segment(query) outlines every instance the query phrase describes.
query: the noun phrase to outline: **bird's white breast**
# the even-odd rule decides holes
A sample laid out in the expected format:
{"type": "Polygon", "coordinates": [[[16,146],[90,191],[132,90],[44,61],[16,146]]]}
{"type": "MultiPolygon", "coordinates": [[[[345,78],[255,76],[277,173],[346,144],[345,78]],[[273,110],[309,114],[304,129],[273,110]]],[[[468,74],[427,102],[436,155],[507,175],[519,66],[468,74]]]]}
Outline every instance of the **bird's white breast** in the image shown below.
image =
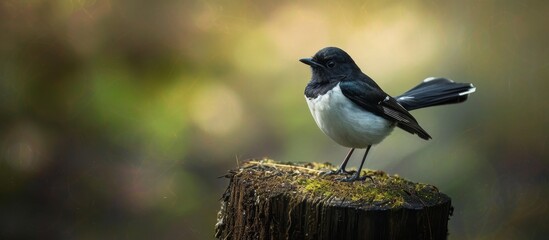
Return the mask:
{"type": "Polygon", "coordinates": [[[352,148],[364,148],[370,145],[380,143],[394,128],[394,123],[376,115],[364,110],[342,94],[339,84],[323,95],[320,95],[316,98],[306,98],[310,110],[318,126],[325,134],[341,145],[352,148]]]}

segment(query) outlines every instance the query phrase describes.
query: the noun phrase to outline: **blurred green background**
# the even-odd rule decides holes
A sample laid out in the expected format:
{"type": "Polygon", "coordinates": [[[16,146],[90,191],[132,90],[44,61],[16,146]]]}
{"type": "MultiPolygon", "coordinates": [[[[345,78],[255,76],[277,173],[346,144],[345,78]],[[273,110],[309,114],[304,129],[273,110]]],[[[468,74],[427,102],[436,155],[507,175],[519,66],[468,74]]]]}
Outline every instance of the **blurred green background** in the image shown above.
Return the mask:
{"type": "MultiPolygon", "coordinates": [[[[450,223],[450,239],[540,239],[549,235],[549,189],[547,92],[549,88],[548,1],[348,1],[215,1],[3,0],[0,7],[0,239],[212,239],[219,199],[229,181],[220,177],[245,159],[265,156],[281,161],[311,161],[339,163],[347,151],[323,135],[314,123],[303,97],[303,90],[310,77],[310,69],[297,61],[326,46],[338,46],[348,51],[360,67],[380,84],[387,92],[395,95],[404,92],[428,76],[441,76],[475,84],[477,92],[464,104],[413,111],[416,118],[434,138],[426,142],[399,129],[371,152],[366,166],[417,181],[433,184],[452,197],[455,211],[450,223]]],[[[351,164],[357,164],[361,150],[351,164]]]]}

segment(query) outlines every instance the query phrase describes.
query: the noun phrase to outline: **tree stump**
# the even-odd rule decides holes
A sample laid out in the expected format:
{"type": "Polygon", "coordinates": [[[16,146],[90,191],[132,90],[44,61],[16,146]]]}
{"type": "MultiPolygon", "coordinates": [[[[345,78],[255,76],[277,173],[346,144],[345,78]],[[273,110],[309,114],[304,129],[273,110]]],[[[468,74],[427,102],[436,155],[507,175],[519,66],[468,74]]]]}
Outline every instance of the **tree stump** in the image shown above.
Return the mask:
{"type": "Polygon", "coordinates": [[[390,176],[380,171],[364,170],[362,174],[368,176],[364,181],[342,182],[337,180],[341,175],[321,176],[321,170],[332,170],[333,166],[326,164],[309,163],[305,164],[283,164],[268,160],[248,161],[242,168],[231,171],[227,176],[230,180],[229,186],[223,196],[216,226],[216,238],[240,240],[249,239],[273,240],[286,239],[353,239],[447,239],[448,221],[453,210],[450,198],[433,186],[411,182],[397,176],[390,176]]]}

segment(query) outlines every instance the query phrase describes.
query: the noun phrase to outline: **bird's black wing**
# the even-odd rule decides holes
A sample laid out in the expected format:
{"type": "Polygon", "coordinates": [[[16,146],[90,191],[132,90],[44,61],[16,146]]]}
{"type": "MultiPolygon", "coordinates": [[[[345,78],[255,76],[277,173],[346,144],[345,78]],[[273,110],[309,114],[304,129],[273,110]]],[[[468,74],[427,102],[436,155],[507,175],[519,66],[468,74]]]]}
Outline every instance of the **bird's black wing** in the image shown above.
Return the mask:
{"type": "Polygon", "coordinates": [[[397,126],[404,130],[413,134],[416,134],[420,137],[427,140],[431,138],[431,137],[418,123],[416,119],[393,98],[381,90],[372,87],[365,81],[340,81],[340,88],[344,96],[350,99],[350,100],[364,109],[388,120],[396,122],[397,126]]]}

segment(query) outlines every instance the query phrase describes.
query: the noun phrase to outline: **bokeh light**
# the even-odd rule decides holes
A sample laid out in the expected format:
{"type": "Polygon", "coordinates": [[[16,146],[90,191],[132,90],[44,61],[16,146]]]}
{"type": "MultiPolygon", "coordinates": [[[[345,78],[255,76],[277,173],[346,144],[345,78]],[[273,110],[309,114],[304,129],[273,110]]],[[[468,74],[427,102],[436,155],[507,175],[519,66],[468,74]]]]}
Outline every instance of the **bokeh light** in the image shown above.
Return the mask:
{"type": "Polygon", "coordinates": [[[193,104],[190,108],[191,110],[191,117],[199,128],[208,134],[217,135],[223,135],[231,133],[234,131],[236,126],[242,124],[243,111],[241,102],[235,92],[222,85],[218,85],[214,86],[208,86],[203,90],[197,92],[192,100],[193,104]]]}

